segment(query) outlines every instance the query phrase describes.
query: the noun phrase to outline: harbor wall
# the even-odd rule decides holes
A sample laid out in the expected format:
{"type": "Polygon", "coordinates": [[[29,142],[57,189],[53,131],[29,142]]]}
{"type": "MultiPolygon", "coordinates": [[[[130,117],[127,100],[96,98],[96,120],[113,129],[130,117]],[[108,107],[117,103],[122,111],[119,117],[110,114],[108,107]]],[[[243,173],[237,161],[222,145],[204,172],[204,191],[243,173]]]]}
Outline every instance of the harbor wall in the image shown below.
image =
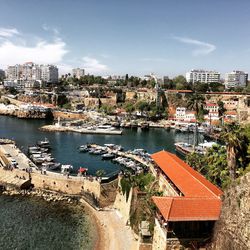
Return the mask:
{"type": "Polygon", "coordinates": [[[58,176],[54,175],[55,176],[41,174],[39,173],[32,173],[31,176],[31,182],[34,186],[36,188],[46,189],[73,195],[81,194],[84,192],[94,195],[95,198],[100,198],[101,186],[100,182],[99,181],[92,178],[90,179],[83,177],[82,178],[72,177],[67,178],[66,176],[62,176],[58,174],[58,176]]]}
{"type": "MultiPolygon", "coordinates": [[[[85,178],[83,176],[81,179],[76,177],[71,177],[67,178],[66,176],[61,176],[58,174],[52,175],[54,176],[48,175],[43,175],[39,173],[30,173],[31,180],[31,184],[33,184],[34,188],[41,189],[45,189],[68,194],[73,195],[79,195],[85,192],[89,194],[93,195],[93,197],[99,199],[101,191],[101,184],[98,180],[85,178]]],[[[15,186],[19,186],[20,181],[29,180],[29,174],[25,171],[17,169],[9,170],[5,170],[2,168],[0,168],[0,183],[15,186]]]]}

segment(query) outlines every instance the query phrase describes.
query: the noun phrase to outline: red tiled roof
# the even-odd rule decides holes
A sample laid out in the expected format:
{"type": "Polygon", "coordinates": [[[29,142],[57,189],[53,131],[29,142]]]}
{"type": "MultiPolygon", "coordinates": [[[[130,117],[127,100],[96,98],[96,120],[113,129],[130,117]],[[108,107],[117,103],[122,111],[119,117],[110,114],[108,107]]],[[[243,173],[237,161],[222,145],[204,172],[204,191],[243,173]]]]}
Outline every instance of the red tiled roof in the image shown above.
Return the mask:
{"type": "Polygon", "coordinates": [[[175,89],[171,90],[169,89],[165,91],[169,92],[173,92],[176,93],[174,92],[181,93],[193,93],[193,91],[191,90],[177,90],[175,89]]]}
{"type": "Polygon", "coordinates": [[[162,215],[166,221],[201,221],[214,220],[218,220],[220,214],[221,206],[221,200],[216,198],[200,198],[178,197],[152,197],[154,202],[162,215]]]}
{"type": "Polygon", "coordinates": [[[166,151],[161,151],[151,155],[152,158],[159,167],[183,194],[188,197],[201,197],[205,198],[205,197],[209,198],[218,197],[222,195],[222,191],[210,182],[203,177],[203,176],[193,169],[187,164],[177,157],[177,156],[166,151]]]}
{"type": "Polygon", "coordinates": [[[214,106],[218,107],[218,104],[214,103],[206,103],[206,106],[214,106]]]}
{"type": "Polygon", "coordinates": [[[235,111],[227,111],[226,110],[225,115],[237,115],[237,112],[235,111]]]}

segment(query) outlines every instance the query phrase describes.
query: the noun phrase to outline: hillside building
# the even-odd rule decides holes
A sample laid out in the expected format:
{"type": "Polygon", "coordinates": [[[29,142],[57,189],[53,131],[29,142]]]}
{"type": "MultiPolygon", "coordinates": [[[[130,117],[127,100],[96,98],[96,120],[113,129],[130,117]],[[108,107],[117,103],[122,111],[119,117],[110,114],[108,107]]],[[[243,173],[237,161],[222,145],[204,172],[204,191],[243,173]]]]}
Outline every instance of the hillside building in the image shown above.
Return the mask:
{"type": "Polygon", "coordinates": [[[228,89],[238,87],[245,87],[247,86],[248,78],[248,74],[242,71],[233,71],[229,73],[226,73],[225,76],[225,88],[228,89]]]}
{"type": "Polygon", "coordinates": [[[186,73],[186,78],[187,82],[192,83],[200,82],[201,83],[207,83],[216,82],[220,82],[220,73],[216,71],[198,70],[193,69],[193,70],[190,71],[186,73]]]}

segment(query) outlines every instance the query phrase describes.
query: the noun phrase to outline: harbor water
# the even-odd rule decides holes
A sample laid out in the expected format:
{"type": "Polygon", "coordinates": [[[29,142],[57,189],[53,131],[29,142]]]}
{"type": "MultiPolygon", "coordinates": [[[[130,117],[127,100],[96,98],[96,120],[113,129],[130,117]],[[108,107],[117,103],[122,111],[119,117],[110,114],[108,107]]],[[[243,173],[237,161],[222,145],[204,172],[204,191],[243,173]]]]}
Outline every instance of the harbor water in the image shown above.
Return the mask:
{"type": "MultiPolygon", "coordinates": [[[[83,210],[70,205],[50,203],[37,198],[15,197],[2,196],[0,198],[0,249],[40,249],[72,249],[76,250],[81,249],[87,250],[92,249],[96,238],[94,229],[89,217],[83,210]]],[[[76,170],[80,167],[85,167],[89,169],[88,174],[94,174],[99,169],[105,170],[107,176],[111,175],[119,171],[119,165],[114,164],[109,161],[103,161],[100,156],[93,155],[78,152],[78,146],[88,143],[95,143],[100,144],[111,143],[121,145],[126,150],[138,148],[145,148],[150,154],[164,149],[169,151],[175,153],[174,143],[181,141],[191,142],[192,138],[192,134],[187,134],[177,133],[163,129],[152,129],[144,131],[140,129],[124,129],[122,135],[90,135],[75,133],[53,132],[46,132],[38,130],[42,126],[48,124],[49,121],[20,119],[6,116],[0,116],[0,137],[12,139],[16,141],[18,146],[26,153],[28,146],[34,145],[38,141],[48,137],[52,147],[52,154],[56,161],[65,164],[72,164],[76,170]]]]}
{"type": "Polygon", "coordinates": [[[84,212],[83,208],[59,202],[55,203],[45,201],[40,198],[33,197],[9,196],[0,195],[0,249],[7,250],[11,250],[15,249],[20,250],[55,250],[72,249],[76,250],[81,249],[88,250],[93,249],[96,239],[96,231],[90,217],[84,212]]]}
{"type": "Polygon", "coordinates": [[[80,167],[88,168],[88,173],[94,175],[98,169],[103,169],[106,173],[107,177],[119,171],[119,165],[113,164],[109,161],[105,161],[101,160],[101,156],[93,155],[86,153],[80,153],[78,149],[79,146],[87,143],[96,143],[102,145],[106,143],[111,143],[121,145],[126,150],[138,148],[145,148],[150,154],[164,149],[173,153],[175,153],[174,143],[177,142],[183,141],[192,143],[193,137],[193,133],[176,133],[172,130],[168,131],[162,128],[153,128],[148,130],[134,129],[123,129],[123,135],[91,135],[69,132],[50,132],[40,131],[39,128],[44,125],[49,124],[48,121],[42,120],[35,120],[21,119],[5,116],[0,116],[0,137],[3,137],[15,140],[20,148],[26,153],[28,146],[34,145],[38,141],[48,137],[52,147],[52,154],[56,159],[57,162],[61,162],[63,164],[72,164],[76,170],[80,167]]]}

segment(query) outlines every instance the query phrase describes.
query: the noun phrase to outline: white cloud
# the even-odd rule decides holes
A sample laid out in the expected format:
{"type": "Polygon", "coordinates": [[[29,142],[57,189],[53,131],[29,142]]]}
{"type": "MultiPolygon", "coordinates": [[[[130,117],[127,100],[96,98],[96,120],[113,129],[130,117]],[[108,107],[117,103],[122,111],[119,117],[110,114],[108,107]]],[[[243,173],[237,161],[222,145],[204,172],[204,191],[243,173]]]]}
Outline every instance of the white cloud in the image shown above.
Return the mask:
{"type": "Polygon", "coordinates": [[[13,28],[10,29],[6,28],[1,28],[0,26],[0,37],[3,37],[8,38],[13,36],[16,35],[20,34],[17,29],[13,28]]]}
{"type": "Polygon", "coordinates": [[[18,30],[14,28],[12,29],[0,28],[0,36],[4,37],[0,42],[0,66],[4,68],[9,65],[21,64],[28,61],[32,61],[39,64],[56,64],[61,62],[64,56],[68,52],[66,49],[66,43],[56,36],[53,41],[47,41],[40,38],[38,39],[33,39],[34,45],[28,45],[27,41],[32,42],[28,37],[23,34],[21,34],[18,30]],[[17,40],[15,35],[21,35],[17,40]]]}
{"type": "Polygon", "coordinates": [[[212,52],[216,49],[216,46],[212,44],[205,42],[194,39],[189,38],[185,37],[178,37],[174,36],[173,38],[179,41],[180,42],[187,44],[195,45],[199,47],[195,49],[192,52],[194,56],[205,55],[206,55],[212,52]]]}
{"type": "Polygon", "coordinates": [[[8,65],[21,64],[27,61],[32,61],[36,63],[43,64],[55,64],[61,61],[64,55],[68,52],[65,48],[66,44],[61,40],[57,39],[57,40],[53,42],[49,42],[45,41],[39,42],[34,46],[27,46],[16,44],[10,41],[5,41],[2,43],[0,43],[0,64],[5,66],[8,65]]]}
{"type": "Polygon", "coordinates": [[[108,66],[100,63],[97,59],[85,56],[85,57],[82,58],[83,62],[83,68],[85,68],[85,70],[89,73],[98,73],[109,70],[108,66]]]}

